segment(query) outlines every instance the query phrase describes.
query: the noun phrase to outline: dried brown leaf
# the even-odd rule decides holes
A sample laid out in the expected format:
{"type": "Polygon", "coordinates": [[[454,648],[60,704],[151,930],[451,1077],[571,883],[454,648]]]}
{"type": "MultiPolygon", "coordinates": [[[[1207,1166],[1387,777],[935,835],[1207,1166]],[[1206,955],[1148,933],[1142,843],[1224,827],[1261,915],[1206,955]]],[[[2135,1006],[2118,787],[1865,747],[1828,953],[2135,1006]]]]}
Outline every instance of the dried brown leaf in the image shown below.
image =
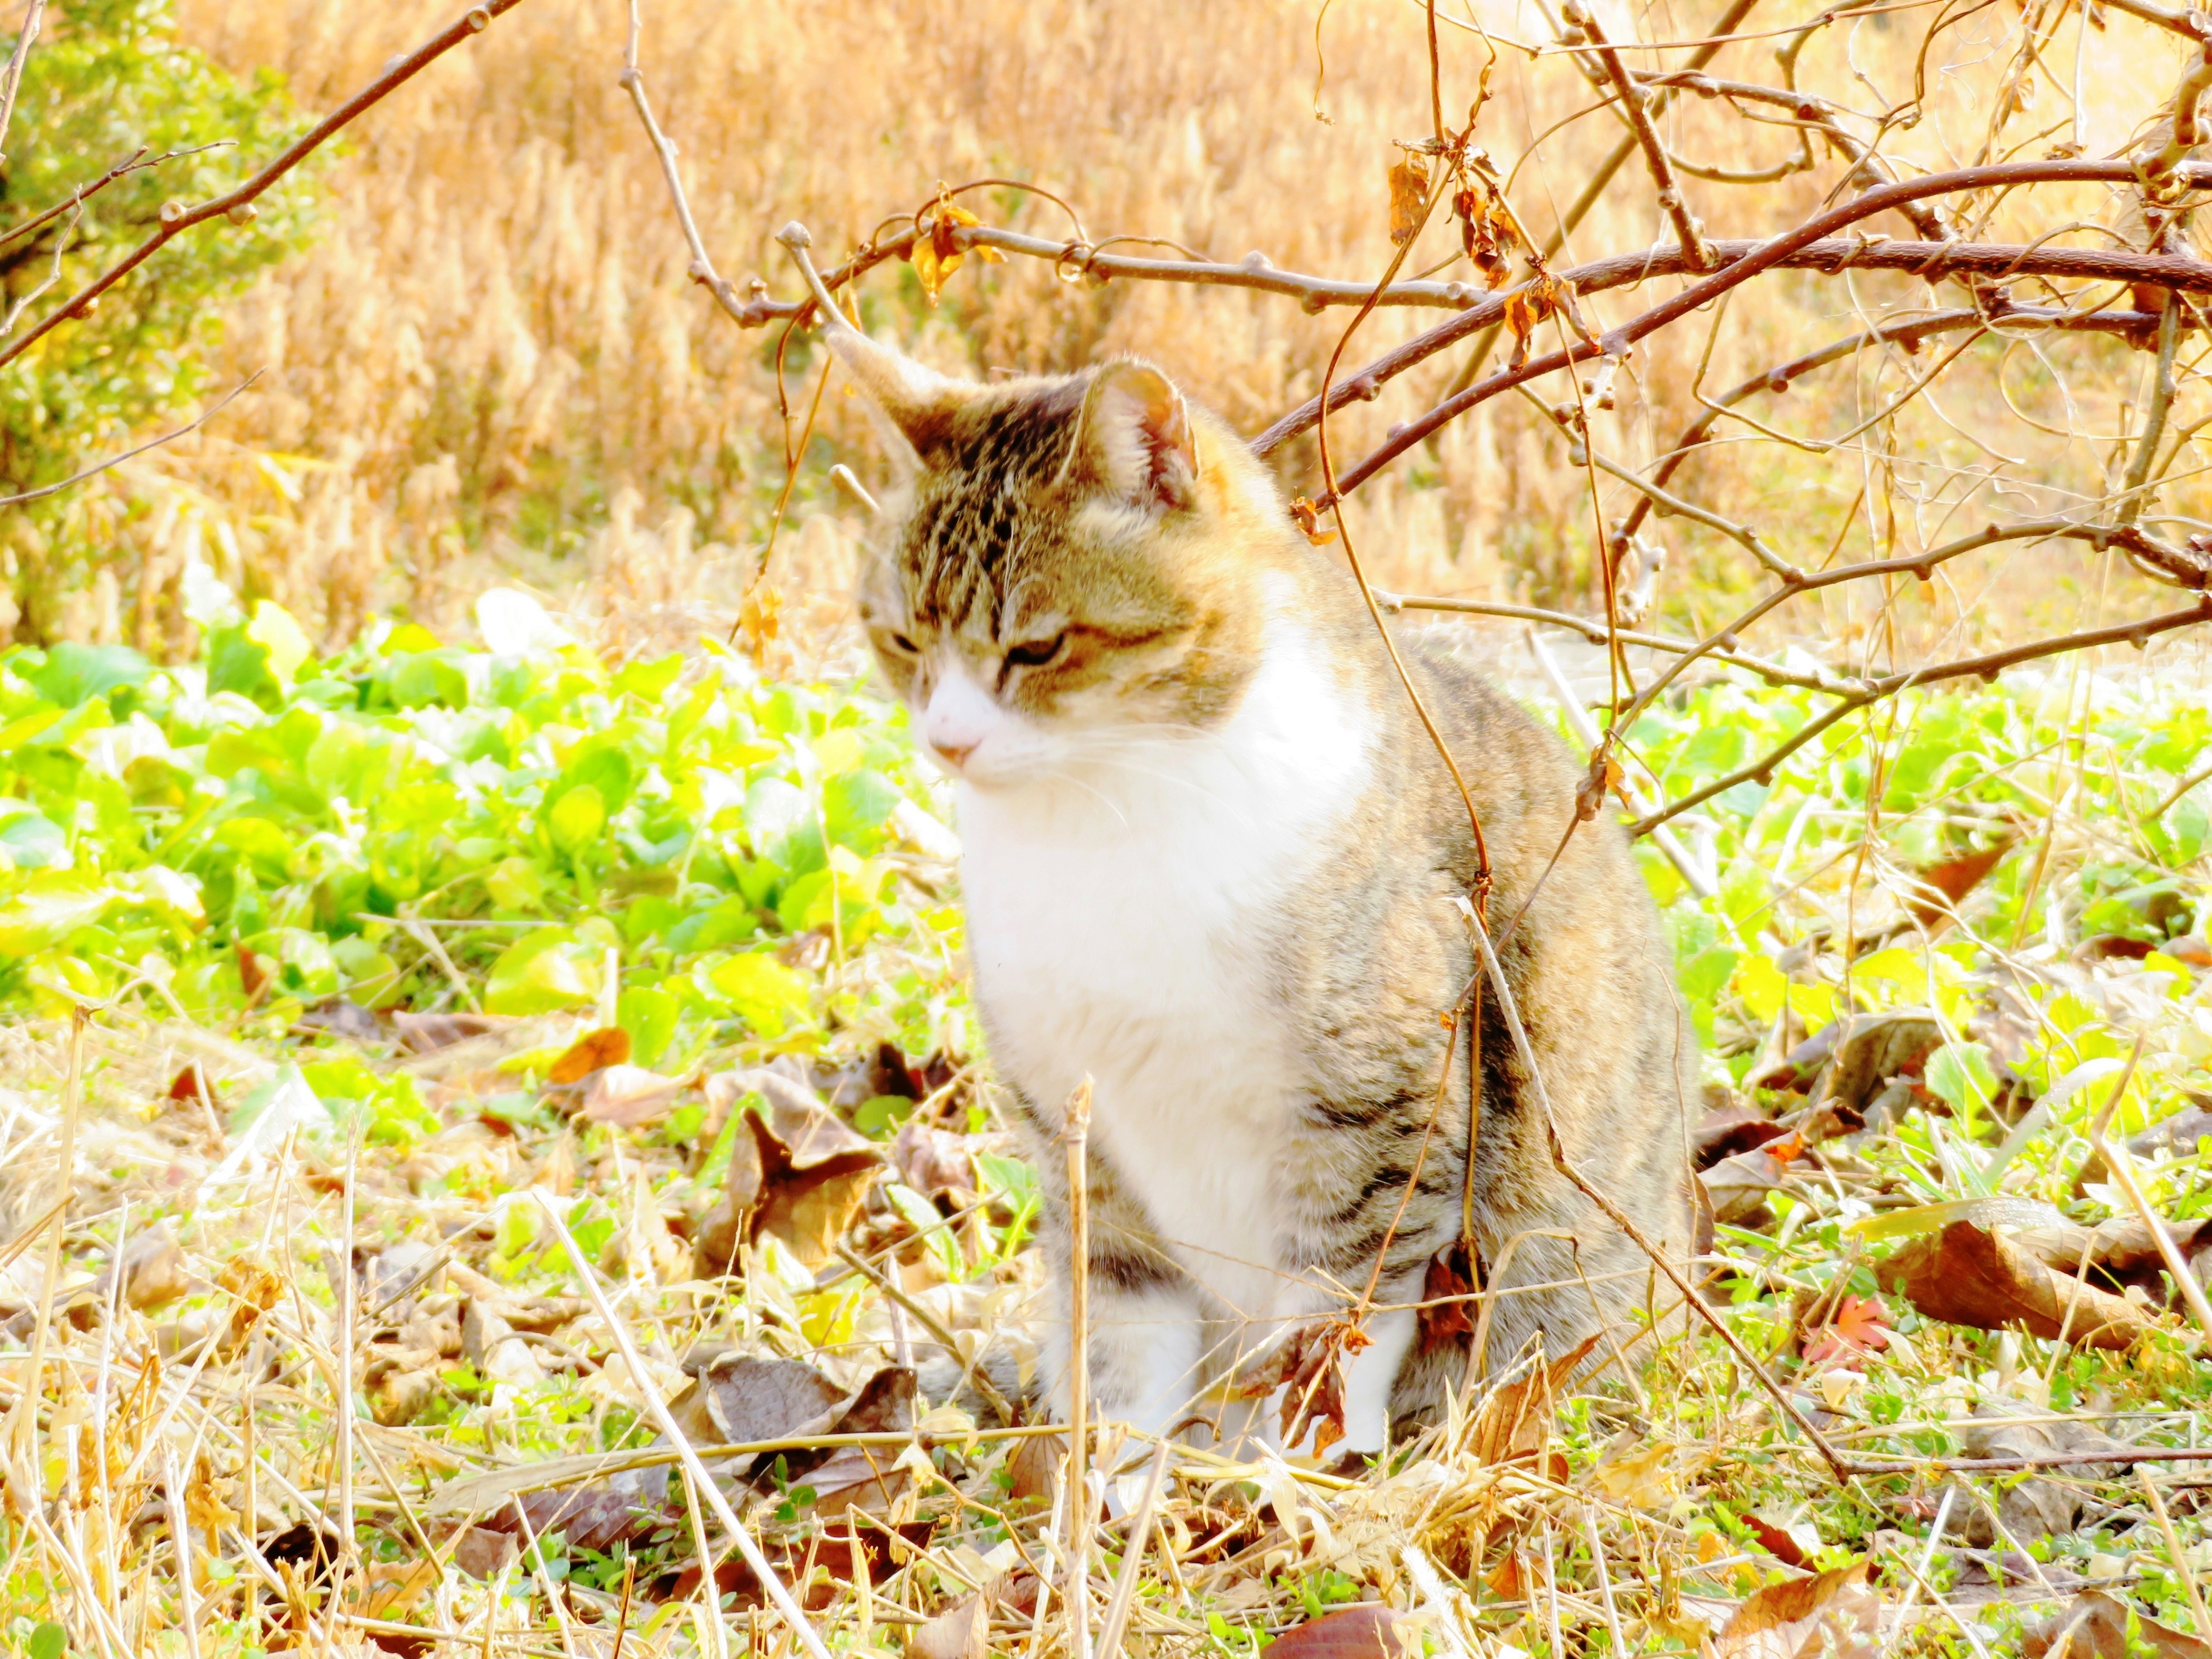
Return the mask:
{"type": "Polygon", "coordinates": [[[1548,1444],[1555,1425],[1557,1392],[1597,1347],[1602,1334],[1593,1334],[1566,1355],[1535,1368],[1529,1376],[1491,1390],[1477,1412],[1470,1446],[1478,1463],[1487,1467],[1535,1459],[1548,1444]]]}
{"type": "Polygon", "coordinates": [[[1923,866],[1913,873],[1917,884],[1933,892],[1913,897],[1909,903],[1912,915],[1924,925],[1947,917],[1983,879],[1986,878],[2012,849],[2015,838],[2007,834],[1990,847],[1923,866]]]}
{"type": "Polygon", "coordinates": [[[2212,1644],[2162,1624],[2102,1591],[2080,1590],[2072,1603],[2022,1636],[2023,1659],[2041,1659],[2063,1652],[2070,1659],[2212,1659],[2212,1644]]]}
{"type": "Polygon", "coordinates": [[[1429,177],[1425,158],[1408,153],[1388,170],[1389,215],[1389,224],[1390,240],[1395,246],[1405,246],[1419,231],[1428,195],[1429,177]]]}
{"type": "Polygon", "coordinates": [[[1837,1656],[1838,1659],[1869,1659],[1875,1653],[1880,1602],[1868,1582],[1869,1566],[1862,1563],[1780,1584],[1763,1587],[1748,1597],[1714,1639],[1717,1659],[1812,1659],[1813,1655],[1837,1656]]]}
{"type": "Polygon", "coordinates": [[[1980,1329],[2018,1328],[2046,1339],[2064,1338],[2075,1344],[2115,1351],[2129,1349],[2156,1327],[2144,1311],[2130,1303],[2049,1268],[2026,1249],[1994,1231],[1961,1219],[1907,1243],[1879,1267],[1876,1277],[1885,1290],[1905,1296],[1926,1317],[1980,1329]]]}
{"type": "Polygon", "coordinates": [[[1380,1603],[1363,1603],[1323,1615],[1284,1632],[1267,1650],[1273,1659],[1401,1659],[1409,1647],[1398,1615],[1380,1603]]]}
{"type": "Polygon", "coordinates": [[[610,1066],[624,1065],[631,1059],[632,1043],[629,1032],[619,1027],[607,1027],[589,1031],[577,1040],[556,1059],[547,1075],[549,1084],[568,1085],[581,1082],[589,1074],[610,1066]]]}
{"type": "Polygon", "coordinates": [[[767,1233],[779,1238],[805,1266],[818,1267],[832,1255],[832,1247],[858,1212],[882,1166],[881,1151],[816,1103],[790,1098],[799,1092],[781,1078],[786,1087],[774,1092],[768,1114],[747,1114],[743,1131],[733,1136],[731,1164],[725,1178],[722,1202],[703,1219],[696,1239],[695,1271],[702,1279],[732,1272],[739,1246],[767,1233]]]}
{"type": "Polygon", "coordinates": [[[985,1659],[988,1652],[989,1618],[988,1598],[979,1593],[967,1596],[936,1617],[915,1628],[907,1643],[907,1652],[916,1659],[985,1659]]]}

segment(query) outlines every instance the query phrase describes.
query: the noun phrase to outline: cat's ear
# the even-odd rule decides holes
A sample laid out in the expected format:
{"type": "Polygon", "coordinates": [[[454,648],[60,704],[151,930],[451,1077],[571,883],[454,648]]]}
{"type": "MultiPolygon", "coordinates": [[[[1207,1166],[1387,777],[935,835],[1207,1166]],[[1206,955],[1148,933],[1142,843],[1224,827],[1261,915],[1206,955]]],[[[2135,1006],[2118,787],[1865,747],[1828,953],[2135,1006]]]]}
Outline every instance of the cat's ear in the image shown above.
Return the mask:
{"type": "Polygon", "coordinates": [[[897,468],[905,472],[918,471],[947,434],[949,416],[969,389],[869,338],[841,319],[826,332],[829,343],[878,416],[878,427],[897,468]]]}
{"type": "Polygon", "coordinates": [[[1111,362],[1097,372],[1087,388],[1066,476],[1089,479],[1101,490],[1129,505],[1149,510],[1188,511],[1196,505],[1199,472],[1193,424],[1182,394],[1159,370],[1137,360],[1111,362]]]}

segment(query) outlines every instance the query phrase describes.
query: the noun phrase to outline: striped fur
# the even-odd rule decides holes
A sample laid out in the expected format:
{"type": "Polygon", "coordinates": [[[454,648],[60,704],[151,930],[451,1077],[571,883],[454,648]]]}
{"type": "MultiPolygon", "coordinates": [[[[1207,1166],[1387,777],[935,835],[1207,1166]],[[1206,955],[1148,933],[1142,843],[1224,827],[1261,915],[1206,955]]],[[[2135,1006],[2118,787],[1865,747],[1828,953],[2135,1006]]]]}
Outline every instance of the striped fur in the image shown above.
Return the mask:
{"type": "MultiPolygon", "coordinates": [[[[1446,1013],[1468,984],[1474,960],[1455,902],[1476,868],[1464,807],[1402,692],[1348,576],[1295,531],[1269,478],[1238,439],[1145,364],[1120,362],[1082,376],[979,387],[933,380],[855,336],[846,357],[886,410],[906,465],[862,584],[862,612],[885,673],[958,783],[970,963],[994,1066],[1019,1100],[1048,1194],[1055,1282],[1068,1279],[1059,1113],[1079,1081],[1093,1081],[1091,1375],[1102,1409],[1158,1428],[1185,1418],[1214,1378],[1286,1325],[1358,1298],[1380,1261],[1378,1303],[1415,1300],[1427,1261],[1458,1236],[1472,1096],[1468,1033],[1449,1063],[1446,1013]]],[[[1476,797],[1494,868],[1493,919],[1521,917],[1502,952],[1570,1154],[1670,1251],[1687,1249],[1686,1117],[1696,1066],[1655,913],[1616,826],[1584,825],[1535,890],[1572,815],[1577,770],[1554,737],[1454,658],[1449,635],[1403,629],[1398,641],[1476,797]]],[[[1487,1346],[1493,1364],[1539,1333],[1554,1354],[1646,1301],[1649,1263],[1553,1170],[1534,1097],[1492,999],[1485,999],[1473,1194],[1480,1254],[1499,1291],[1487,1346]]],[[[1468,1372],[1465,1343],[1422,1348],[1410,1312],[1373,1315],[1347,1390],[1348,1446],[1370,1449],[1394,1420],[1430,1413],[1468,1372]]]]}

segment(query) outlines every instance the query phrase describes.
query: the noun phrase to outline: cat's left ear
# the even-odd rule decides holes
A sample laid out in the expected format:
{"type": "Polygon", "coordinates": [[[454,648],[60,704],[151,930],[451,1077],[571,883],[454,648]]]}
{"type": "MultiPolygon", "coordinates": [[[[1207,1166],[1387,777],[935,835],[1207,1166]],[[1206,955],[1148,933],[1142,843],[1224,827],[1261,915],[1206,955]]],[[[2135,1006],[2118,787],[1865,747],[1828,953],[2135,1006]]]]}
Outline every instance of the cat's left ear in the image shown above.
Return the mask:
{"type": "Polygon", "coordinates": [[[1104,493],[1145,510],[1188,511],[1196,505],[1199,473],[1194,427],[1182,394],[1161,372],[1141,361],[1126,360],[1108,364],[1097,372],[1087,388],[1066,474],[1090,479],[1104,493]]]}

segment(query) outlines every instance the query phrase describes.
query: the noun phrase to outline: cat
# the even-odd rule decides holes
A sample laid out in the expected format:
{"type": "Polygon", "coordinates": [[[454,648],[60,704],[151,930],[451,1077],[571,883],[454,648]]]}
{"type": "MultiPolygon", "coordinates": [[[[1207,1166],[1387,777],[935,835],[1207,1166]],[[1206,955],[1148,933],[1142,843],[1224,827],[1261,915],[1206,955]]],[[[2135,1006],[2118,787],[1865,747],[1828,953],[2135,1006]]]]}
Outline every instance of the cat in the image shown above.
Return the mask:
{"type": "MultiPolygon", "coordinates": [[[[861,574],[858,608],[883,676],[908,707],[921,745],[955,780],[972,986],[993,1066],[1013,1094],[1048,1201],[1044,1233],[1061,1320],[1045,1367],[1064,1409],[1070,1245],[1062,1109],[1090,1079],[1088,1380],[1097,1412],[1155,1432],[1186,1425],[1224,1373],[1291,1326],[1346,1310],[1382,1264],[1343,1392],[1343,1452],[1376,1451],[1396,1425],[1430,1419],[1468,1374],[1468,1337],[1419,1340],[1425,1266],[1461,1234],[1473,1033],[1449,1027],[1476,965],[1462,910],[1478,868],[1466,805],[1412,707],[1348,572],[1297,530],[1270,475],[1235,433],[1141,360],[983,386],[940,377],[845,325],[831,341],[877,410],[896,467],[861,574]]],[[[1656,910],[1617,825],[1584,823],[1537,885],[1574,813],[1580,771],[1560,741],[1455,657],[1448,632],[1403,629],[1395,637],[1471,789],[1494,871],[1488,913],[1568,1155],[1677,1259],[1690,1247],[1686,1116],[1697,1064],[1656,910]]],[[[1479,1253],[1498,1293],[1485,1349],[1493,1366],[1538,1336],[1554,1358],[1648,1302],[1650,1261],[1559,1176],[1495,995],[1483,997],[1473,1198],[1479,1253]]]]}

